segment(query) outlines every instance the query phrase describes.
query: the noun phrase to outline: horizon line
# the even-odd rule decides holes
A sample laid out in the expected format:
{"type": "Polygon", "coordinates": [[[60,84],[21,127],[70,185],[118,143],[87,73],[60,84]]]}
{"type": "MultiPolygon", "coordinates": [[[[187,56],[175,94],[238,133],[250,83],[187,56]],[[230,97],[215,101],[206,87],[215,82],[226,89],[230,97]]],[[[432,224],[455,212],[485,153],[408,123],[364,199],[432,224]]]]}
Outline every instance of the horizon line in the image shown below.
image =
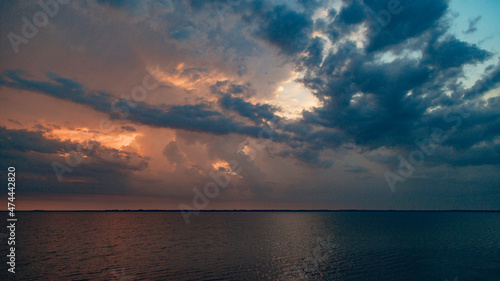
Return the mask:
{"type": "MultiPolygon", "coordinates": [[[[360,209],[220,209],[202,210],[188,209],[184,210],[176,209],[114,209],[92,210],[43,210],[36,209],[32,210],[17,210],[14,212],[500,212],[500,210],[467,210],[457,209],[435,210],[396,210],[392,209],[382,210],[360,209]]],[[[0,212],[9,212],[11,211],[5,210],[1,210],[0,212]]]]}

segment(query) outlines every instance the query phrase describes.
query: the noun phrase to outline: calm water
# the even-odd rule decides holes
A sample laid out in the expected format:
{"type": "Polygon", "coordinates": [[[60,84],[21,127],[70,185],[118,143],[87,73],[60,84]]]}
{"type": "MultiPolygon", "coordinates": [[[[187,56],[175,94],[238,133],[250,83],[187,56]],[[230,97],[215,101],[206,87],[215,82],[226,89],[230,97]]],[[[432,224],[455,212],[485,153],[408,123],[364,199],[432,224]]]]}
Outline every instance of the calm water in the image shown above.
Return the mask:
{"type": "MultiPolygon", "coordinates": [[[[346,212],[280,212],[206,213],[191,216],[191,223],[187,226],[179,213],[132,212],[128,213],[19,213],[16,231],[17,249],[16,280],[311,280],[456,280],[500,280],[500,213],[346,212]]],[[[5,237],[2,241],[2,268],[0,280],[14,279],[7,276],[5,237]]],[[[1,219],[2,231],[5,234],[5,219],[1,219]]]]}

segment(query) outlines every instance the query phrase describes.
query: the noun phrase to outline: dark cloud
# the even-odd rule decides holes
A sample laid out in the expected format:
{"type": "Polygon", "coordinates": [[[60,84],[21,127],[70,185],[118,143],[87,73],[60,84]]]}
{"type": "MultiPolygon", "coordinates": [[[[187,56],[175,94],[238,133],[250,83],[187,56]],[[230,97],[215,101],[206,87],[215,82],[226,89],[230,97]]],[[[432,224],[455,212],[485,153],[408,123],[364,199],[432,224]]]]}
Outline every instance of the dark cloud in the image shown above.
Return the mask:
{"type": "Polygon", "coordinates": [[[335,162],[331,159],[322,159],[320,152],[316,150],[311,149],[303,147],[305,148],[286,149],[278,153],[278,156],[287,157],[291,156],[296,159],[303,162],[314,166],[318,168],[330,168],[335,162]]]}
{"type": "Polygon", "coordinates": [[[470,34],[476,32],[477,30],[476,26],[478,22],[479,22],[482,17],[481,16],[477,16],[477,17],[473,19],[469,19],[469,25],[467,30],[463,31],[464,34],[470,34]]]}
{"type": "MultiPolygon", "coordinates": [[[[278,48],[304,75],[299,81],[312,91],[322,104],[312,110],[304,111],[301,120],[286,120],[277,116],[278,109],[269,105],[247,101],[256,94],[250,83],[234,83],[230,81],[219,81],[211,87],[211,94],[217,95],[217,102],[186,105],[154,106],[144,103],[135,103],[135,107],[126,107],[126,101],[119,102],[126,110],[112,110],[113,96],[105,92],[89,90],[76,81],[49,72],[47,81],[36,81],[21,71],[5,71],[0,78],[0,86],[40,92],[63,99],[87,105],[116,119],[120,118],[155,127],[164,127],[218,135],[237,134],[258,138],[265,129],[271,132],[273,141],[286,144],[286,148],[275,155],[289,157],[321,167],[331,167],[331,161],[321,158],[321,151],[353,144],[368,150],[382,148],[409,150],[413,148],[416,138],[429,135],[433,127],[449,129],[451,124],[442,118],[446,110],[459,108],[470,101],[475,105],[470,118],[463,121],[460,128],[441,146],[458,151],[472,150],[476,145],[486,145],[491,152],[496,151],[494,142],[498,135],[494,129],[498,124],[498,110],[496,97],[482,103],[480,99],[488,91],[497,87],[500,80],[500,64],[487,69],[483,77],[468,90],[461,81],[464,77],[464,66],[486,62],[493,54],[476,46],[449,35],[448,0],[396,1],[399,6],[389,6],[395,1],[367,0],[345,0],[338,11],[330,9],[326,18],[313,21],[313,12],[323,5],[321,1],[274,5],[270,2],[256,1],[234,3],[222,1],[190,1],[190,9],[198,13],[216,14],[221,11],[240,17],[236,27],[225,27],[237,35],[239,40],[231,40],[231,32],[225,33],[220,25],[206,33],[208,45],[215,48],[224,40],[224,50],[231,50],[238,55],[229,59],[238,67],[238,75],[243,77],[247,70],[245,52],[255,55],[259,47],[252,39],[258,38],[278,48]],[[366,41],[361,46],[350,37],[362,27],[368,28],[366,41]],[[325,32],[335,48],[327,49],[327,40],[312,36],[314,30],[325,32]],[[248,119],[243,122],[233,120],[234,113],[248,119]],[[241,23],[246,24],[249,37],[241,31],[241,23]]],[[[169,36],[179,41],[188,40],[196,30],[194,20],[169,30],[169,36]]],[[[180,75],[194,82],[207,73],[207,68],[195,67],[183,70],[180,75]]],[[[129,1],[99,1],[114,8],[127,9],[135,4],[129,1]]],[[[469,27],[471,31],[480,18],[475,18],[469,27]]],[[[165,152],[175,160],[174,150],[165,152]]],[[[483,163],[495,163],[495,157],[483,163]]],[[[480,151],[469,151],[475,155],[480,151]]]]}
{"type": "Polygon", "coordinates": [[[388,1],[370,0],[364,0],[369,12],[367,20],[370,30],[368,33],[371,38],[367,48],[367,52],[374,52],[403,42],[408,39],[422,35],[426,30],[439,29],[447,24],[443,17],[448,8],[448,3],[444,0],[401,1],[400,12],[395,14],[388,7],[388,1]],[[386,18],[381,14],[385,14],[386,18]]]}
{"type": "MultiPolygon", "coordinates": [[[[0,86],[4,86],[18,89],[29,90],[53,96],[62,99],[90,106],[96,110],[107,113],[113,118],[127,119],[136,122],[152,126],[180,129],[218,134],[227,134],[234,133],[246,135],[258,138],[261,127],[247,125],[237,122],[217,111],[210,109],[209,104],[185,105],[176,105],[165,107],[155,107],[142,102],[135,103],[133,107],[128,106],[126,101],[121,100],[118,104],[113,104],[114,100],[111,94],[100,91],[91,91],[86,89],[79,83],[71,79],[63,78],[54,73],[48,73],[49,81],[40,81],[23,78],[27,75],[20,71],[4,71],[0,86]]],[[[235,86],[232,90],[239,91],[235,86]]],[[[268,107],[262,107],[263,111],[268,107]]]]}
{"type": "Polygon", "coordinates": [[[121,126],[121,129],[127,131],[131,132],[135,132],[136,130],[134,127],[130,126],[121,126]]]}
{"type": "Polygon", "coordinates": [[[399,44],[409,39],[417,37],[421,35],[426,31],[432,29],[439,29],[447,23],[443,18],[448,7],[447,1],[443,0],[435,1],[430,0],[416,1],[408,1],[404,0],[398,1],[363,0],[354,0],[350,1],[343,1],[343,6],[339,12],[331,10],[329,18],[330,22],[319,28],[321,30],[327,34],[332,42],[339,42],[341,39],[358,30],[363,26],[367,28],[366,34],[369,39],[366,46],[365,51],[369,53],[384,50],[385,48],[399,44]]]}
{"type": "Polygon", "coordinates": [[[107,93],[99,91],[97,92],[88,91],[79,83],[71,79],[61,77],[55,73],[51,72],[47,73],[47,76],[51,81],[43,81],[31,80],[29,79],[30,75],[20,70],[8,70],[3,72],[3,76],[0,82],[0,86],[4,86],[13,88],[38,92],[50,95],[58,98],[72,101],[78,103],[89,105],[97,110],[102,111],[110,110],[111,106],[110,100],[112,96],[107,93]]]}
{"type": "Polygon", "coordinates": [[[344,171],[357,174],[371,174],[371,173],[367,168],[360,166],[356,166],[349,164],[345,164],[344,167],[344,171]]]}
{"type": "MultiPolygon", "coordinates": [[[[276,108],[265,104],[252,104],[237,96],[247,96],[252,92],[248,85],[238,85],[225,82],[218,83],[219,87],[213,88],[216,93],[223,93],[219,101],[221,106],[253,121],[259,126],[253,126],[234,121],[230,116],[226,116],[222,113],[211,109],[208,104],[186,105],[176,105],[160,107],[151,106],[144,103],[137,103],[132,107],[125,106],[127,102],[117,103],[125,107],[118,110],[112,110],[112,108],[120,108],[120,106],[112,107],[112,96],[106,92],[86,90],[84,86],[73,80],[60,77],[53,73],[48,74],[50,81],[36,81],[21,77],[27,75],[19,71],[8,71],[4,73],[5,81],[0,85],[18,89],[31,90],[90,106],[96,110],[107,113],[113,118],[125,119],[154,127],[164,127],[221,135],[233,133],[258,138],[270,139],[274,142],[287,144],[296,147],[302,142],[312,142],[312,148],[324,147],[332,144],[332,139],[340,140],[339,136],[331,137],[325,132],[312,133],[309,129],[307,134],[303,136],[291,136],[297,132],[296,125],[280,126],[285,132],[279,130],[269,129],[269,126],[264,124],[264,120],[279,123],[282,119],[275,115],[276,108]],[[231,96],[222,90],[235,93],[236,97],[231,96]]],[[[316,152],[305,151],[288,154],[300,160],[324,167],[330,166],[313,158],[320,155],[316,152]]]]}
{"type": "Polygon", "coordinates": [[[23,124],[19,122],[19,121],[12,119],[9,118],[8,121],[17,125],[21,125],[23,124]]]}
{"type": "Polygon", "coordinates": [[[181,165],[185,164],[186,160],[185,156],[180,150],[178,142],[174,141],[171,141],[171,142],[167,144],[163,150],[163,155],[167,158],[170,163],[174,164],[181,165]]]}
{"type": "Polygon", "coordinates": [[[240,115],[246,117],[255,122],[255,124],[263,124],[265,121],[270,120],[277,118],[274,113],[278,110],[273,106],[266,104],[253,104],[244,100],[243,98],[238,97],[234,97],[228,94],[224,94],[219,100],[219,104],[220,104],[222,108],[236,112],[240,115]]]}
{"type": "Polygon", "coordinates": [[[460,67],[466,64],[472,64],[477,62],[481,62],[493,55],[491,53],[481,49],[476,45],[467,43],[459,40],[455,37],[449,36],[438,41],[429,42],[430,44],[425,53],[426,57],[424,58],[426,65],[431,65],[437,68],[445,68],[460,67]]]}
{"type": "Polygon", "coordinates": [[[203,75],[209,72],[207,68],[195,67],[191,67],[193,68],[187,68],[183,70],[180,74],[181,76],[189,78],[190,81],[193,82],[197,81],[203,75]]]}
{"type": "Polygon", "coordinates": [[[280,48],[283,53],[290,55],[292,55],[302,51],[308,46],[309,36],[312,32],[313,22],[307,14],[295,11],[284,5],[275,6],[268,10],[265,9],[265,5],[259,3],[254,5],[254,9],[251,16],[246,17],[247,21],[258,23],[258,27],[255,33],[257,36],[266,40],[270,43],[280,48]]]}
{"type": "Polygon", "coordinates": [[[52,131],[52,129],[43,125],[39,124],[36,124],[32,127],[35,129],[41,131],[48,132],[52,131]]]}
{"type": "MultiPolygon", "coordinates": [[[[323,106],[302,113],[305,123],[333,129],[331,141],[325,143],[324,130],[319,129],[313,134],[311,129],[301,127],[301,136],[308,140],[307,147],[315,149],[334,148],[345,143],[353,142],[359,146],[374,149],[381,147],[408,150],[414,149],[416,140],[430,134],[430,129],[435,127],[449,129],[453,123],[443,116],[447,110],[455,110],[467,104],[468,100],[479,97],[489,90],[497,86],[500,77],[497,66],[488,68],[482,79],[478,80],[472,88],[466,89],[459,81],[464,75],[464,66],[485,62],[493,54],[481,49],[476,45],[461,41],[454,36],[446,35],[449,25],[445,16],[448,6],[446,1],[401,1],[401,9],[396,13],[388,12],[387,1],[345,1],[343,7],[325,29],[333,43],[355,31],[362,24],[377,23],[377,30],[369,30],[366,44],[362,49],[349,40],[338,43],[338,50],[329,52],[327,56],[322,58],[324,46],[318,38],[311,39],[307,50],[297,63],[306,74],[300,81],[315,93],[323,106]],[[383,54],[390,58],[387,62],[380,59],[383,54]]],[[[475,101],[470,119],[463,119],[464,123],[443,145],[444,149],[458,150],[462,146],[472,155],[480,155],[472,146],[485,142],[490,152],[494,152],[493,141],[500,134],[495,131],[499,116],[495,98],[486,102],[475,101]]],[[[493,153],[482,161],[477,157],[470,161],[470,165],[493,164],[497,162],[497,154],[493,153]]],[[[447,157],[442,157],[440,163],[459,163],[447,157]]],[[[288,127],[293,130],[298,123],[288,127]]]]}
{"type": "Polygon", "coordinates": [[[323,7],[328,4],[328,1],[322,0],[297,0],[297,2],[303,7],[302,11],[311,17],[318,9],[323,7]]]}
{"type": "Polygon", "coordinates": [[[311,41],[309,45],[305,51],[304,57],[301,60],[301,66],[308,68],[310,68],[319,67],[320,65],[323,61],[323,51],[325,44],[325,40],[319,37],[314,37],[311,41]]]}
{"type": "Polygon", "coordinates": [[[0,166],[5,167],[11,166],[18,167],[24,176],[17,178],[18,183],[24,187],[24,194],[40,193],[51,194],[123,194],[131,192],[130,185],[130,172],[144,170],[148,165],[148,159],[135,153],[121,151],[111,148],[105,147],[94,141],[79,143],[47,138],[42,131],[13,130],[0,127],[0,166]],[[53,165],[64,170],[61,183],[58,179],[53,165]],[[80,161],[74,157],[79,157],[80,161]]]}
{"type": "Polygon", "coordinates": [[[358,24],[362,22],[365,18],[365,8],[361,1],[353,0],[355,1],[344,1],[344,8],[342,8],[338,15],[338,21],[349,25],[354,24],[358,24]]]}
{"type": "MultiPolygon", "coordinates": [[[[35,131],[35,132],[24,130],[9,130],[4,127],[0,127],[0,150],[5,151],[15,150],[21,152],[25,152],[29,151],[43,153],[55,154],[63,152],[68,145],[69,147],[72,143],[69,141],[62,141],[54,139],[48,139],[44,137],[44,131],[35,131]]],[[[41,127],[45,128],[44,126],[41,127]]]]}
{"type": "Polygon", "coordinates": [[[251,84],[247,83],[248,84],[236,84],[230,82],[230,81],[224,80],[226,81],[218,81],[213,85],[210,86],[212,93],[217,94],[229,94],[246,98],[249,98],[255,95],[255,90],[251,89],[251,84]]]}
{"type": "Polygon", "coordinates": [[[97,0],[97,2],[103,4],[107,4],[113,7],[121,8],[127,6],[133,6],[138,1],[132,0],[97,0]]]}
{"type": "Polygon", "coordinates": [[[464,98],[468,99],[473,99],[479,97],[484,94],[488,91],[493,89],[499,86],[500,78],[500,60],[499,63],[495,66],[488,67],[486,70],[486,73],[483,74],[481,79],[477,80],[474,84],[470,89],[460,91],[460,93],[464,93],[464,98]]]}
{"type": "Polygon", "coordinates": [[[185,27],[177,29],[174,32],[173,30],[169,36],[170,38],[175,39],[181,41],[190,38],[192,34],[193,34],[195,30],[193,27],[190,26],[186,27],[185,27]]]}

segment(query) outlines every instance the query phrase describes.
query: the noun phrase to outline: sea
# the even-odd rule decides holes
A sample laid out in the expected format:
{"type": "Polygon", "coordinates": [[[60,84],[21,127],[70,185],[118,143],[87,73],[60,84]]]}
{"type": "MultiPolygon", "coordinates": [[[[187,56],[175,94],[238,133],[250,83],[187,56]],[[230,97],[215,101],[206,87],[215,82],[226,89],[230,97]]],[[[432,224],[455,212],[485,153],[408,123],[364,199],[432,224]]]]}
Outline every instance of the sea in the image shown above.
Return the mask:
{"type": "Polygon", "coordinates": [[[418,280],[455,281],[478,280],[500,280],[500,212],[408,212],[386,211],[265,211],[203,212],[190,214],[188,224],[180,212],[16,212],[15,237],[15,273],[8,272],[11,249],[7,244],[11,234],[7,226],[7,212],[1,212],[0,229],[2,263],[0,280],[365,280],[418,280]]]}

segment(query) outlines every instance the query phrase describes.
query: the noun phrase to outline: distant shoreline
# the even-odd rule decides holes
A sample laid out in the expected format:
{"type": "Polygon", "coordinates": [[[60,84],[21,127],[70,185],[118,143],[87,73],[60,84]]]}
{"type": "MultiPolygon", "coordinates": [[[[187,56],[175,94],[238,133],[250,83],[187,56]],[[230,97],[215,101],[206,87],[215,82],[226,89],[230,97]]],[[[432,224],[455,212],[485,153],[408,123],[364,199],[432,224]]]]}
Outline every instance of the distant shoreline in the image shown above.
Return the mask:
{"type": "MultiPolygon", "coordinates": [[[[238,209],[230,210],[145,210],[139,209],[137,210],[16,210],[16,212],[78,212],[203,212],[207,213],[214,212],[500,212],[500,210],[358,210],[354,209],[348,210],[275,210],[271,209],[263,210],[247,210],[243,209],[237,210],[238,209]]],[[[9,211],[1,210],[0,212],[7,212],[9,211]]]]}

